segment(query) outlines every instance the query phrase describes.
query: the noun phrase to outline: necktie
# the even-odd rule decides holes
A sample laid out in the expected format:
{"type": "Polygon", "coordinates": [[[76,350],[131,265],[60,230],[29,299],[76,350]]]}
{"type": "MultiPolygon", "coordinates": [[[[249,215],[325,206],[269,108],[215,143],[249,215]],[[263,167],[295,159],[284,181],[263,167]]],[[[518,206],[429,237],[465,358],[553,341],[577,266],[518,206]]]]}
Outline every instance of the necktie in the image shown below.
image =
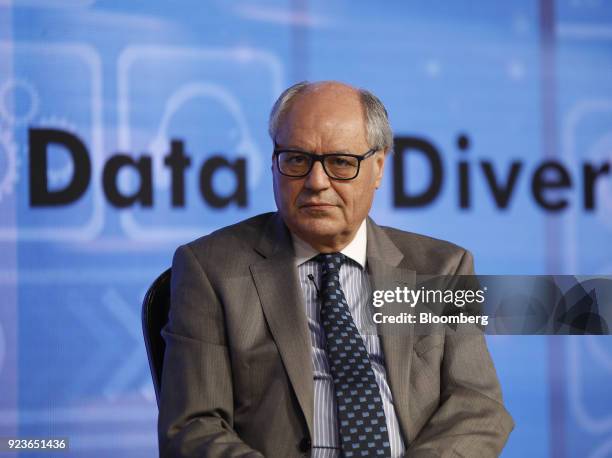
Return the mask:
{"type": "Polygon", "coordinates": [[[321,265],[321,319],[326,337],[326,350],[333,379],[337,405],[338,430],[344,458],[359,457],[390,457],[390,445],[381,396],[364,342],[353,320],[344,294],[341,288],[339,276],[340,267],[347,259],[342,253],[318,254],[315,260],[321,265]]]}

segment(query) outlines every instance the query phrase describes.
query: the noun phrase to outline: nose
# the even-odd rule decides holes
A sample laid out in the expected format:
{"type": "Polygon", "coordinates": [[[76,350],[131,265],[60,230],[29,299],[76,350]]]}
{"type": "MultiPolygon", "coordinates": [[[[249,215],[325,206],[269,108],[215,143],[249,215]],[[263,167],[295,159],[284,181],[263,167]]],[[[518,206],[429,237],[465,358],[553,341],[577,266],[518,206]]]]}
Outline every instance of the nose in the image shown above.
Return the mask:
{"type": "Polygon", "coordinates": [[[325,171],[321,162],[315,162],[310,172],[306,177],[305,183],[305,187],[311,190],[315,191],[319,191],[328,188],[330,185],[330,180],[325,171]]]}

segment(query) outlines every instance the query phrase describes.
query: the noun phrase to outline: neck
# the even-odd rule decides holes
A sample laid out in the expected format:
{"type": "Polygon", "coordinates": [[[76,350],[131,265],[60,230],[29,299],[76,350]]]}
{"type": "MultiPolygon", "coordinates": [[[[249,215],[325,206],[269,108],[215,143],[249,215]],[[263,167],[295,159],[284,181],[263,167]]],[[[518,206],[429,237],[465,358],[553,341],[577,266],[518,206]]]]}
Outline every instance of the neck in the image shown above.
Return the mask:
{"type": "Polygon", "coordinates": [[[352,237],[341,240],[322,240],[319,238],[316,239],[299,236],[315,250],[321,253],[330,253],[339,252],[349,245],[353,238],[355,234],[352,234],[352,237]]]}
{"type": "Polygon", "coordinates": [[[355,238],[360,229],[359,225],[354,231],[349,232],[326,237],[324,236],[310,234],[299,231],[292,232],[301,240],[309,245],[314,250],[321,253],[327,253],[340,252],[350,244],[355,238]]]}

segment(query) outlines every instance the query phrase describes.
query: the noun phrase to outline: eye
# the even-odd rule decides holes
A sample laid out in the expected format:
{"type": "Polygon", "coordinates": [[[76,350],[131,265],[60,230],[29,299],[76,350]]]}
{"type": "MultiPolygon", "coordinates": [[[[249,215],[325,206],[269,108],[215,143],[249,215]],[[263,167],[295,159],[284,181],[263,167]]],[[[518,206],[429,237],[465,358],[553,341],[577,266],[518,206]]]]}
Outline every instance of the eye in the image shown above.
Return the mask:
{"type": "Polygon", "coordinates": [[[302,165],[307,162],[307,156],[302,154],[296,153],[285,154],[284,162],[285,162],[290,165],[302,165]]]}
{"type": "Polygon", "coordinates": [[[330,165],[334,167],[344,168],[353,167],[355,162],[353,158],[340,156],[335,156],[331,158],[331,163],[330,165]]]}

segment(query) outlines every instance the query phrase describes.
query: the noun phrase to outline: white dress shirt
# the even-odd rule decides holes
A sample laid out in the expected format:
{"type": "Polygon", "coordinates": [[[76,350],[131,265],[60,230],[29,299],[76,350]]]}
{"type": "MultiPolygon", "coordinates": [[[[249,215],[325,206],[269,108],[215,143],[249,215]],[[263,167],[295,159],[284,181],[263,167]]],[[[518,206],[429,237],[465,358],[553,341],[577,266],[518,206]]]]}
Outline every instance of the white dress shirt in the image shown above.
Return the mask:
{"type": "MultiPolygon", "coordinates": [[[[312,458],[335,458],[340,456],[340,444],[338,434],[336,411],[336,402],[332,377],[325,350],[325,333],[319,319],[321,302],[316,296],[320,277],[320,266],[312,258],[319,254],[309,244],[292,234],[300,285],[304,296],[312,347],[312,356],[314,383],[314,429],[312,441],[312,458]]],[[[388,385],[383,352],[379,339],[368,324],[366,317],[371,288],[366,270],[367,254],[367,225],[364,219],[353,240],[340,252],[349,258],[340,268],[340,283],[354,321],[362,337],[371,362],[373,371],[380,390],[390,443],[391,457],[403,457],[404,447],[390,389],[388,385]]]]}

